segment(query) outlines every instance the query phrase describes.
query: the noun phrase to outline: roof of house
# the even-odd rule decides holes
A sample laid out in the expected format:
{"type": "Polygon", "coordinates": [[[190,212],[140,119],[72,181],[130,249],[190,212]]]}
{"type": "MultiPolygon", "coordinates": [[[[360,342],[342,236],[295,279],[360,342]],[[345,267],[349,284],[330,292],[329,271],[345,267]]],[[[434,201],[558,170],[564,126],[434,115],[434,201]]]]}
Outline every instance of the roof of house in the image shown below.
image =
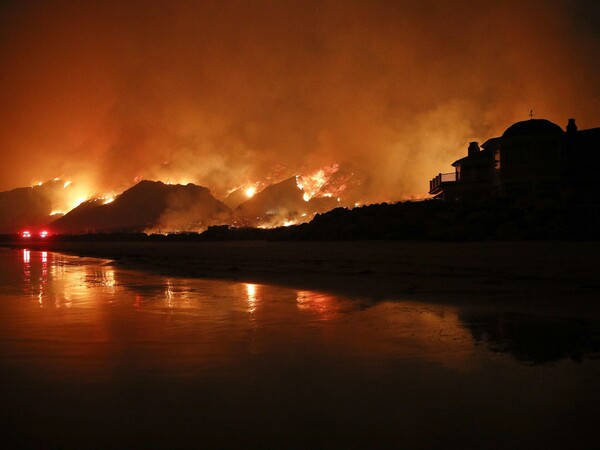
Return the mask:
{"type": "Polygon", "coordinates": [[[474,154],[466,156],[457,160],[451,165],[454,166],[454,167],[460,163],[462,163],[466,161],[475,161],[489,158],[491,152],[485,149],[484,149],[474,154]]]}
{"type": "Polygon", "coordinates": [[[550,134],[561,135],[565,133],[560,126],[545,119],[531,119],[526,121],[518,122],[512,125],[503,133],[502,138],[512,138],[525,135],[536,134],[550,134]]]}
{"type": "Polygon", "coordinates": [[[582,140],[588,141],[593,141],[600,142],[600,127],[596,128],[594,128],[583,130],[579,130],[577,133],[578,138],[582,140]]]}
{"type": "Polygon", "coordinates": [[[499,146],[501,142],[501,137],[493,137],[495,138],[491,138],[484,142],[481,146],[484,149],[493,149],[499,147],[499,146]]]}
{"type": "MultiPolygon", "coordinates": [[[[482,150],[472,155],[461,158],[452,163],[454,167],[467,161],[476,161],[480,159],[488,158],[493,150],[499,147],[504,138],[513,138],[519,136],[533,134],[547,134],[564,135],[565,133],[561,127],[545,119],[531,119],[526,121],[518,122],[512,125],[505,131],[501,137],[495,137],[489,139],[481,145],[482,150]]],[[[600,142],[600,127],[577,131],[577,140],[582,144],[594,144],[600,142]]]]}

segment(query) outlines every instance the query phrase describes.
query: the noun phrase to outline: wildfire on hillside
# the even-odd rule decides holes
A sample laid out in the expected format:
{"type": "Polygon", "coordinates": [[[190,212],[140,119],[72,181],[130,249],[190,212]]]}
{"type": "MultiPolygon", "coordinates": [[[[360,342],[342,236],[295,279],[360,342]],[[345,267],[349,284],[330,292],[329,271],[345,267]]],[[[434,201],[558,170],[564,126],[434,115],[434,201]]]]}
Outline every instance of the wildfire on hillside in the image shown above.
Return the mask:
{"type": "Polygon", "coordinates": [[[244,189],[244,194],[245,192],[246,197],[251,198],[256,194],[256,188],[255,186],[251,186],[244,189]]]}
{"type": "Polygon", "coordinates": [[[307,201],[314,197],[332,197],[334,194],[323,189],[332,175],[339,170],[339,164],[335,163],[318,170],[312,174],[304,175],[298,175],[296,178],[298,188],[304,192],[303,199],[307,201]]]}
{"type": "Polygon", "coordinates": [[[48,216],[62,216],[86,202],[101,202],[101,204],[107,204],[112,202],[116,197],[116,193],[95,194],[91,188],[83,182],[74,182],[69,179],[65,179],[61,177],[57,177],[53,179],[45,182],[36,182],[32,184],[32,188],[43,189],[51,202],[53,208],[48,216]]]}
{"type": "MultiPolygon", "coordinates": [[[[185,214],[180,205],[175,208],[168,206],[164,214],[164,224],[177,223],[177,231],[161,225],[161,232],[192,231],[203,231],[207,226],[221,224],[267,228],[294,225],[310,221],[318,213],[322,213],[339,206],[354,207],[356,194],[355,187],[360,185],[360,181],[347,164],[333,163],[309,172],[299,174],[281,181],[268,177],[261,181],[246,181],[229,191],[227,198],[223,200],[232,212],[228,215],[219,215],[220,222],[213,223],[194,219],[192,210],[185,214]],[[177,210],[177,217],[168,218],[177,210]],[[185,216],[185,221],[181,220],[181,215],[185,216]],[[189,220],[189,224],[182,223],[189,220]]],[[[92,186],[80,181],[58,177],[47,182],[35,183],[33,187],[37,189],[47,189],[53,207],[49,216],[55,219],[66,215],[72,210],[82,205],[91,208],[110,204],[118,198],[119,194],[112,192],[100,194],[94,193],[92,186]]],[[[173,183],[170,179],[162,182],[166,186],[181,186],[181,183],[173,183]]]]}

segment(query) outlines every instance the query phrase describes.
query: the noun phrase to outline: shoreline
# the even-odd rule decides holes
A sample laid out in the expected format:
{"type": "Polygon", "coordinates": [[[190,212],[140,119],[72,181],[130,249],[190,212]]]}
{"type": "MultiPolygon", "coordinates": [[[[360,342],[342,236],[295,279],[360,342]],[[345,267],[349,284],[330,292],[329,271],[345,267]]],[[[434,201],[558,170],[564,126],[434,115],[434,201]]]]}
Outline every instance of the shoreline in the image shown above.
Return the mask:
{"type": "Polygon", "coordinates": [[[558,242],[552,241],[496,242],[366,241],[334,242],[278,242],[256,241],[202,242],[50,242],[0,242],[2,247],[52,251],[80,256],[104,258],[123,268],[150,272],[168,276],[215,279],[282,285],[287,287],[322,291],[375,302],[385,300],[421,301],[432,304],[452,304],[457,306],[583,318],[600,318],[600,267],[597,261],[600,250],[600,242],[558,242]]]}

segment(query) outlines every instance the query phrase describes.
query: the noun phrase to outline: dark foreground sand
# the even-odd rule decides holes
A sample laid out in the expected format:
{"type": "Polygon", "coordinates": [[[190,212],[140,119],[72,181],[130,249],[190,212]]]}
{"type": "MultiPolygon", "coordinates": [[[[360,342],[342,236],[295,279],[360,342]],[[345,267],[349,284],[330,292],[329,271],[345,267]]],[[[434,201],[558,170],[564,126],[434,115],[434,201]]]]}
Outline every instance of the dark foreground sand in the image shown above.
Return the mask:
{"type": "MultiPolygon", "coordinates": [[[[494,242],[472,243],[406,242],[370,241],[366,242],[254,242],[110,243],[55,242],[27,245],[32,249],[42,249],[79,255],[108,258],[125,267],[152,271],[171,276],[215,278],[278,284],[307,289],[315,289],[373,300],[416,300],[553,315],[600,318],[600,242],[494,242]]],[[[23,244],[3,244],[15,247],[23,244]]]]}

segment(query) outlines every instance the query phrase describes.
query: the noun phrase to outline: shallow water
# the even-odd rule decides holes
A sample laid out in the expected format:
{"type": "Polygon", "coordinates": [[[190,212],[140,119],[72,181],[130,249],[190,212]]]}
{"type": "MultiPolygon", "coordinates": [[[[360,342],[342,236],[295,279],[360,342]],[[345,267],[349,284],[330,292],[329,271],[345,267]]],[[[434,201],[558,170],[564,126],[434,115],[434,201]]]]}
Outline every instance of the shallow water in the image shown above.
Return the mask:
{"type": "Polygon", "coordinates": [[[600,324],[592,321],[478,310],[403,301],[368,302],[324,293],[257,284],[166,277],[127,270],[102,260],[35,251],[0,249],[0,385],[3,443],[39,448],[240,447],[280,448],[451,447],[492,448],[597,447],[600,361],[600,324]]]}

